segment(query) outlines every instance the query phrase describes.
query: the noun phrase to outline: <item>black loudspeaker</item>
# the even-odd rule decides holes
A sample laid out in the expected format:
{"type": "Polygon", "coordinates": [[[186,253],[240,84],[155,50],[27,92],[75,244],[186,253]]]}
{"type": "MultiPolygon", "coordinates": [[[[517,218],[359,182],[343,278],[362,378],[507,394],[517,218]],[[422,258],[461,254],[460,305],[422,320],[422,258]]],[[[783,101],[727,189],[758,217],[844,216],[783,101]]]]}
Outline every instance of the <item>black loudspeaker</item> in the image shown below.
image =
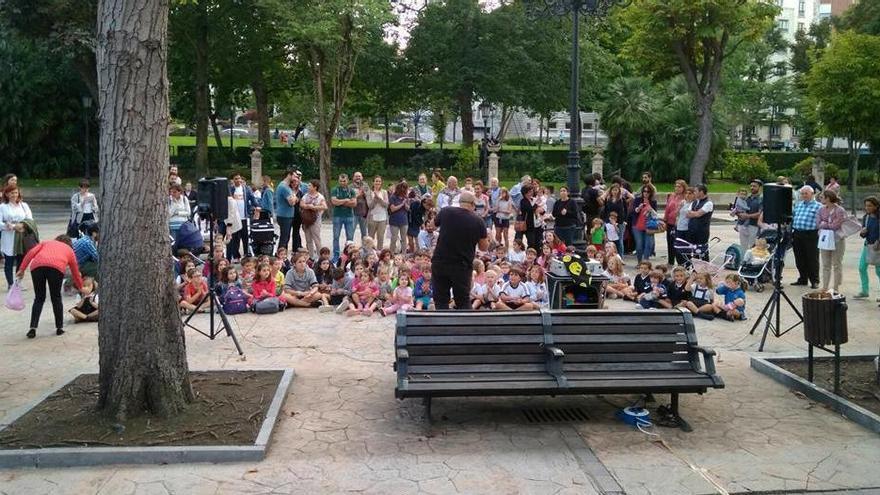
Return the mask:
{"type": "Polygon", "coordinates": [[[226,219],[228,216],[228,204],[229,188],[227,179],[218,177],[201,178],[198,182],[198,210],[201,216],[209,216],[216,219],[226,219]]]}
{"type": "Polygon", "coordinates": [[[763,195],[763,219],[765,223],[790,223],[792,219],[793,187],[786,185],[781,185],[769,184],[764,186],[763,195]]]}

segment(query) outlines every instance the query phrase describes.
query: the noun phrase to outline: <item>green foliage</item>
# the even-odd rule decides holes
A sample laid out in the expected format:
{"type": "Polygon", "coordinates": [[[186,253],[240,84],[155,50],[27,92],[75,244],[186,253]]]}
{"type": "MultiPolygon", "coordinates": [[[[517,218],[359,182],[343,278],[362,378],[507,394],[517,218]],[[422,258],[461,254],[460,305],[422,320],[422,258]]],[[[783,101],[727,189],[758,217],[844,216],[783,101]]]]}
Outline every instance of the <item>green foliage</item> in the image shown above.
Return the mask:
{"type": "Polygon", "coordinates": [[[771,178],[770,170],[765,159],[761,155],[742,153],[737,153],[728,151],[723,154],[724,164],[724,175],[737,180],[743,182],[756,178],[763,180],[771,178]]]}
{"type": "MultiPolygon", "coordinates": [[[[878,184],[878,174],[873,170],[859,170],[857,177],[857,186],[870,186],[878,184]]],[[[849,184],[849,172],[845,170],[840,172],[839,178],[839,182],[845,184],[849,184]]]]}
{"type": "Polygon", "coordinates": [[[551,183],[566,182],[567,178],[567,171],[565,167],[561,166],[544,166],[537,169],[534,173],[534,177],[543,183],[551,183]]]}
{"type": "MultiPolygon", "coordinates": [[[[812,170],[815,158],[811,156],[802,160],[796,164],[793,170],[796,174],[795,176],[800,180],[807,176],[812,174],[812,170]]],[[[840,178],[840,167],[834,163],[826,161],[825,170],[825,178],[832,176],[840,178]]]]}
{"type": "MultiPolygon", "coordinates": [[[[0,112],[0,169],[29,177],[62,177],[82,175],[83,171],[83,138],[84,112],[79,98],[87,92],[75,70],[72,55],[55,53],[46,43],[24,39],[0,25],[0,112]]],[[[91,162],[93,171],[97,172],[96,145],[93,139],[91,162]]],[[[91,118],[88,123],[95,128],[91,118]]],[[[96,137],[94,130],[91,137],[96,137]]]]}
{"type": "Polygon", "coordinates": [[[385,169],[385,161],[383,157],[379,155],[371,155],[365,159],[361,165],[361,170],[365,177],[367,177],[382,174],[385,169]]]}
{"type": "Polygon", "coordinates": [[[408,160],[408,164],[411,169],[418,170],[432,170],[436,168],[441,168],[445,160],[445,153],[440,150],[432,150],[425,153],[419,153],[415,154],[408,160]]]}
{"type": "Polygon", "coordinates": [[[453,168],[453,173],[464,176],[474,176],[478,174],[479,154],[478,148],[473,147],[463,147],[455,152],[455,160],[453,168]]]}
{"type": "Polygon", "coordinates": [[[499,170],[509,177],[521,177],[522,175],[534,173],[540,169],[545,168],[546,161],[544,153],[501,151],[500,155],[499,170]]]}

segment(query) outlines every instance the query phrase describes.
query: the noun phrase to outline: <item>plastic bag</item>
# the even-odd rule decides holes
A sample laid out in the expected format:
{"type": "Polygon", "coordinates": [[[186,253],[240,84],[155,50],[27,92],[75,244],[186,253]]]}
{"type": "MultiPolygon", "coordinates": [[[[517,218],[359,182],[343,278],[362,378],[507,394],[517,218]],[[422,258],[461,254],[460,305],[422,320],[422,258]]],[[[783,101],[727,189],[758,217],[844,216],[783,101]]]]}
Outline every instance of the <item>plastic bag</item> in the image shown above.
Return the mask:
{"type": "Polygon", "coordinates": [[[819,233],[817,246],[819,250],[834,251],[836,247],[836,241],[835,243],[836,234],[834,230],[828,229],[820,229],[819,233]]]}
{"type": "Polygon", "coordinates": [[[5,300],[5,306],[9,309],[16,311],[20,311],[24,309],[25,305],[20,285],[18,280],[15,280],[7,294],[5,300]]]}

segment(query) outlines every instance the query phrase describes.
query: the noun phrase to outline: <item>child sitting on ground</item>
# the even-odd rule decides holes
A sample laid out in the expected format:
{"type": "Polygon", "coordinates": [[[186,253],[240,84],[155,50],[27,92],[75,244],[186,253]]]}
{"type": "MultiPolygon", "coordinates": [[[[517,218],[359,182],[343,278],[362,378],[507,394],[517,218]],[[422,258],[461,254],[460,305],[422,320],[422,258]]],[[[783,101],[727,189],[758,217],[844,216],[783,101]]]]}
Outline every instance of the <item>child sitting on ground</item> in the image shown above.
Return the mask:
{"type": "Polygon", "coordinates": [[[338,267],[333,269],[333,281],[330,288],[329,301],[330,305],[335,307],[335,313],[341,314],[348,309],[349,303],[349,296],[351,295],[353,278],[345,269],[338,267]]]}
{"type": "Polygon", "coordinates": [[[715,313],[713,303],[714,298],[712,277],[708,274],[704,272],[694,273],[693,278],[694,281],[691,286],[691,299],[683,304],[686,308],[697,317],[712,320],[715,313]]]}
{"type": "Polygon", "coordinates": [[[667,289],[664,283],[664,277],[661,271],[656,269],[651,271],[649,275],[650,285],[650,290],[639,295],[639,307],[643,309],[664,308],[672,307],[667,297],[667,289]]]}
{"type": "Polygon", "coordinates": [[[426,266],[420,278],[416,282],[413,293],[415,300],[415,310],[423,310],[430,309],[433,303],[432,302],[433,293],[431,281],[431,270],[430,266],[426,266]]]}
{"type": "Polygon", "coordinates": [[[634,277],[632,286],[628,290],[624,298],[638,303],[639,295],[650,292],[651,288],[651,282],[649,276],[652,269],[651,263],[647,261],[643,261],[638,264],[639,273],[634,277]]]}
{"type": "Polygon", "coordinates": [[[683,266],[676,266],[673,270],[673,278],[671,282],[667,284],[668,297],[672,307],[683,307],[686,302],[690,300],[690,291],[688,287],[688,272],[683,266]]]}
{"type": "Polygon", "coordinates": [[[318,305],[326,305],[329,298],[326,294],[321,294],[318,290],[318,283],[313,270],[307,266],[308,258],[306,254],[297,254],[295,258],[293,267],[285,277],[284,287],[281,296],[281,300],[286,303],[287,307],[297,307],[306,308],[318,305]]]}
{"type": "Polygon", "coordinates": [[[625,298],[630,291],[630,278],[623,270],[623,265],[621,260],[618,258],[610,258],[607,262],[607,268],[604,274],[609,280],[606,286],[606,294],[610,299],[625,298]]]}
{"type": "Polygon", "coordinates": [[[242,283],[242,289],[251,294],[252,289],[252,285],[255,278],[256,260],[252,257],[246,257],[241,261],[242,271],[241,269],[240,279],[242,283]]]}
{"type": "Polygon", "coordinates": [[[546,282],[544,269],[540,266],[536,264],[529,269],[529,278],[526,284],[529,291],[531,301],[535,309],[545,308],[549,307],[550,299],[549,293],[546,282]]]}
{"type": "Polygon", "coordinates": [[[283,260],[279,258],[272,258],[270,263],[271,269],[271,276],[275,283],[276,289],[276,296],[280,296],[284,283],[284,279],[285,275],[282,271],[283,267],[283,260]]]}
{"type": "Polygon", "coordinates": [[[504,284],[499,294],[498,301],[493,305],[493,309],[500,310],[521,310],[534,309],[530,299],[529,291],[522,279],[524,274],[518,266],[511,268],[509,274],[510,280],[504,284]]]}
{"type": "Polygon", "coordinates": [[[726,276],[723,284],[716,289],[716,293],[724,297],[723,302],[719,301],[714,301],[714,313],[730,321],[745,320],[745,293],[742,288],[742,281],[739,275],[735,273],[731,273],[726,276]]]}
{"type": "Polygon", "coordinates": [[[276,255],[276,259],[281,260],[281,265],[280,270],[282,274],[282,278],[292,266],[291,262],[288,258],[288,249],[282,246],[277,249],[276,255]]]}
{"type": "Polygon", "coordinates": [[[208,292],[208,287],[201,273],[198,269],[191,267],[187,273],[188,282],[185,284],[183,297],[179,303],[179,307],[185,312],[194,311],[199,304],[208,292]]]}
{"type": "Polygon", "coordinates": [[[507,256],[507,260],[511,263],[522,263],[526,260],[526,256],[525,245],[521,239],[514,239],[512,243],[512,247],[507,256]]]}
{"type": "Polygon", "coordinates": [[[412,307],[413,299],[413,290],[409,278],[409,274],[405,271],[400,271],[397,286],[389,298],[386,306],[380,310],[382,316],[394,314],[399,311],[407,311],[412,307]]]}
{"type": "Polygon", "coordinates": [[[360,274],[359,278],[354,281],[352,287],[351,301],[347,312],[347,316],[354,316],[360,314],[367,316],[371,316],[378,306],[379,286],[372,278],[370,271],[365,268],[360,274]]]}
{"type": "Polygon", "coordinates": [[[98,297],[97,293],[98,283],[91,277],[83,277],[82,286],[82,297],[69,312],[74,318],[75,323],[86,322],[91,322],[98,321],[98,297]]]}
{"type": "MultiPolygon", "coordinates": [[[[261,263],[256,270],[256,275],[252,287],[252,294],[253,300],[252,307],[254,307],[255,303],[266,299],[276,297],[276,285],[271,273],[272,269],[268,263],[261,263]]],[[[280,301],[279,299],[279,310],[280,308],[280,301]]]]}

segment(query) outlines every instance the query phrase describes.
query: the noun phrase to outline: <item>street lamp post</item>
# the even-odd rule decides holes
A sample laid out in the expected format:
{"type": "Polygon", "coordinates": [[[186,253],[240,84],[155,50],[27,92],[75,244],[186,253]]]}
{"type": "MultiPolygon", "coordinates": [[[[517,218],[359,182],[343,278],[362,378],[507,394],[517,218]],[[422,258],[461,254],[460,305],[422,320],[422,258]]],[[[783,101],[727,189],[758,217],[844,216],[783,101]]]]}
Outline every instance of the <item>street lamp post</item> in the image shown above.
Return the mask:
{"type": "MultiPolygon", "coordinates": [[[[481,176],[488,173],[488,167],[487,160],[488,156],[487,152],[488,136],[488,122],[492,109],[492,105],[485,101],[479,105],[479,111],[483,121],[483,137],[480,152],[480,168],[481,176]]],[[[486,183],[488,184],[489,179],[487,176],[486,183]]]]}
{"type": "Polygon", "coordinates": [[[85,144],[84,167],[84,176],[86,180],[90,179],[90,113],[93,101],[90,96],[87,95],[82,97],[82,103],[84,111],[84,126],[85,144]]]}
{"type": "MultiPolygon", "coordinates": [[[[528,17],[537,18],[546,18],[572,15],[571,85],[570,100],[570,123],[569,150],[567,164],[567,185],[571,197],[582,210],[583,200],[580,193],[580,155],[579,150],[580,144],[579,125],[580,121],[579,108],[579,33],[580,17],[593,18],[601,18],[620,0],[528,0],[526,6],[528,17]]],[[[583,229],[577,229],[575,243],[583,245],[583,229]]]]}

